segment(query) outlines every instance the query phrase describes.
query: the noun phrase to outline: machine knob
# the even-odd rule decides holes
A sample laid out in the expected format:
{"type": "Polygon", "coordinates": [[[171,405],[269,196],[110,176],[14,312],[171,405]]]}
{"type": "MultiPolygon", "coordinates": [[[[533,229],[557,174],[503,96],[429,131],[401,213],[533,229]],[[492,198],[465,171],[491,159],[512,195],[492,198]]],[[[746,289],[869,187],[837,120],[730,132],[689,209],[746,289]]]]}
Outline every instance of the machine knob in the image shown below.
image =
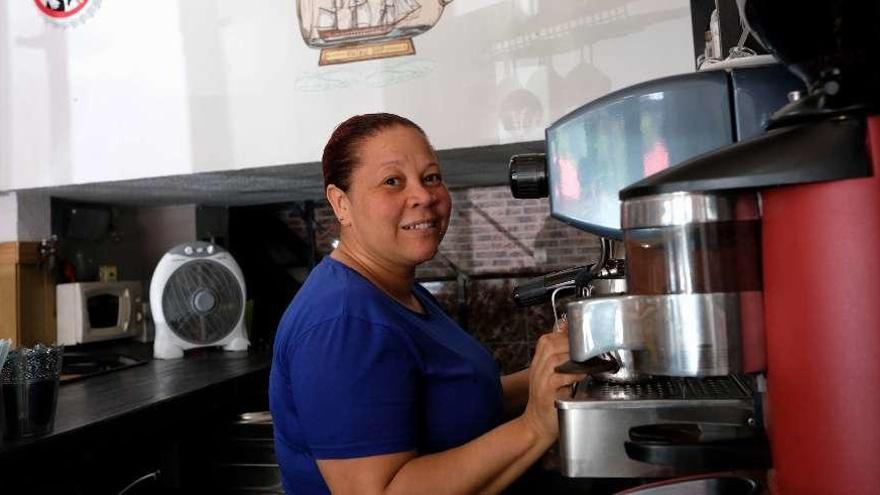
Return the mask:
{"type": "Polygon", "coordinates": [[[547,164],[545,154],[525,154],[515,155],[511,157],[508,168],[510,189],[513,196],[520,199],[531,198],[543,198],[549,195],[547,176],[547,164]]]}
{"type": "Polygon", "coordinates": [[[186,246],[184,249],[184,253],[187,255],[192,255],[193,253],[193,248],[190,246],[186,246]]]}
{"type": "Polygon", "coordinates": [[[213,254],[215,250],[215,249],[213,245],[209,245],[208,247],[207,245],[206,252],[209,254],[213,254]]]}

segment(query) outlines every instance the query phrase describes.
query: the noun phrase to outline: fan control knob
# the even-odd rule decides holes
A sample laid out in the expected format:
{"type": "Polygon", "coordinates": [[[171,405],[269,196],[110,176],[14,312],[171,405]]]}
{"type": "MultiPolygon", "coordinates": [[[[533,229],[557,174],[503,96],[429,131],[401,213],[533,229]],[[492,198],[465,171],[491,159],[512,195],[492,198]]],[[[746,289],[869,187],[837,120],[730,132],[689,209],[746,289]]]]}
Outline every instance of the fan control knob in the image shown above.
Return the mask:
{"type": "Polygon", "coordinates": [[[216,303],[215,295],[209,290],[205,289],[201,289],[195,293],[192,301],[194,309],[202,313],[206,313],[212,310],[216,303]]]}
{"type": "Polygon", "coordinates": [[[184,253],[187,255],[192,255],[193,253],[193,248],[190,246],[186,246],[184,249],[184,253]]]}
{"type": "Polygon", "coordinates": [[[213,254],[215,250],[215,249],[213,245],[209,245],[208,247],[207,245],[206,252],[209,254],[213,254]]]}

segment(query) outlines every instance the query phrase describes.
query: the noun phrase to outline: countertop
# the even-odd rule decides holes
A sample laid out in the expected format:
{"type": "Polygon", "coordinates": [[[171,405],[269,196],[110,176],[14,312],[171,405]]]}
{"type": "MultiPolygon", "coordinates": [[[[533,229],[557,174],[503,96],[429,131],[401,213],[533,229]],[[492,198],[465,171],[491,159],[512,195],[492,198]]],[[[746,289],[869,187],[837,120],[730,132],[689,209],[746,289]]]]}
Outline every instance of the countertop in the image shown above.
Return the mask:
{"type": "Polygon", "coordinates": [[[251,350],[247,352],[229,352],[199,349],[180,359],[166,360],[151,360],[144,364],[60,385],[53,432],[38,437],[0,443],[0,458],[34,445],[45,444],[64,437],[70,437],[96,427],[127,419],[147,411],[153,412],[181,401],[196,398],[201,391],[209,391],[255,374],[267,374],[272,358],[268,353],[251,350]]]}

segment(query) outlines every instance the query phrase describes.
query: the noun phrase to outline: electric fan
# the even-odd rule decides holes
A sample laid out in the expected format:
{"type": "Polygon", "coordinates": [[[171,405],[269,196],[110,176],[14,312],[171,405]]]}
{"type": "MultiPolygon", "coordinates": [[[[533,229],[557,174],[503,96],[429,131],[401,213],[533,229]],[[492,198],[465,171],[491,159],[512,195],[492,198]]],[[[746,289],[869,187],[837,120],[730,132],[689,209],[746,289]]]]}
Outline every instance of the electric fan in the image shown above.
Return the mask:
{"type": "Polygon", "coordinates": [[[155,326],[154,357],[161,359],[182,358],[184,350],[201,347],[220,346],[229,351],[244,351],[249,345],[244,326],[245,286],[241,270],[229,252],[214,244],[203,242],[192,242],[175,246],[162,257],[155,269],[150,286],[150,304],[155,326]]]}

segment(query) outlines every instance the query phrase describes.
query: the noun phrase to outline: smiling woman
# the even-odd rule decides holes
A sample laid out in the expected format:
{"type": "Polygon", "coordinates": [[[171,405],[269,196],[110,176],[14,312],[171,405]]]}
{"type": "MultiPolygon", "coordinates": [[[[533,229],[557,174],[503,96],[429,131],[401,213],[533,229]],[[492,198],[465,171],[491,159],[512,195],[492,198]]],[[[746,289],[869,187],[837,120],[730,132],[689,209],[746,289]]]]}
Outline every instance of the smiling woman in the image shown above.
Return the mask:
{"type": "Polygon", "coordinates": [[[416,265],[433,258],[447,228],[451,210],[451,200],[442,178],[436,156],[423,132],[417,126],[397,124],[360,143],[358,157],[361,164],[352,171],[347,191],[332,183],[327,185],[327,197],[341,225],[341,242],[333,256],[364,274],[405,305],[418,305],[412,295],[410,275],[416,265]]]}
{"type": "Polygon", "coordinates": [[[323,166],[327,198],[340,223],[340,244],[312,272],[282,318],[276,337],[270,383],[270,404],[274,422],[276,451],[287,493],[497,493],[512,483],[555,441],[558,431],[554,400],[558,389],[584,377],[554,373],[554,367],[569,360],[566,332],[549,333],[540,338],[530,370],[501,378],[491,355],[448,317],[426,290],[414,282],[416,266],[433,258],[448,226],[452,203],[436,156],[424,132],[410,120],[389,113],[355,116],[337,127],[324,150],[323,166]],[[514,419],[502,424],[502,412],[513,413],[514,419]]]}

